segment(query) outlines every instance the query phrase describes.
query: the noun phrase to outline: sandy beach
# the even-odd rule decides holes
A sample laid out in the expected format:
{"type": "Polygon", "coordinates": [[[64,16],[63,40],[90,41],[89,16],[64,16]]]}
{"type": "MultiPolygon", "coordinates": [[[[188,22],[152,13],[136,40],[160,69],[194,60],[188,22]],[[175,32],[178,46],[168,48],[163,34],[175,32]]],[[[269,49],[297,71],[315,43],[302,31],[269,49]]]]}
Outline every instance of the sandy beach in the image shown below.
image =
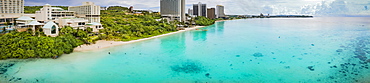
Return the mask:
{"type": "Polygon", "coordinates": [[[136,40],[127,41],[123,42],[125,41],[114,41],[100,40],[98,41],[94,44],[89,45],[85,44],[77,47],[73,50],[76,52],[86,51],[97,50],[104,48],[106,48],[116,46],[132,43],[137,42],[143,41],[147,40],[161,37],[174,34],[187,31],[194,30],[198,28],[206,27],[204,26],[194,26],[196,27],[186,28],[184,29],[186,30],[181,30],[174,32],[169,33],[155,36],[147,38],[140,39],[136,40]]]}

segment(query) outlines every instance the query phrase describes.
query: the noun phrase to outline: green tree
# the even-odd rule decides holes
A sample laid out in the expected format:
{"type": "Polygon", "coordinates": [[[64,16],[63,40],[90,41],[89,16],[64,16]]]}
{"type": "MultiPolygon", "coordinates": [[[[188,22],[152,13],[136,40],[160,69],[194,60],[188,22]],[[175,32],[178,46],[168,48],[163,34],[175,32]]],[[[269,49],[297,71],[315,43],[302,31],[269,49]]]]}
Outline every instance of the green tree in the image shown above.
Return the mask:
{"type": "Polygon", "coordinates": [[[80,45],[84,43],[82,41],[77,39],[71,34],[64,35],[56,37],[52,37],[40,36],[41,37],[36,36],[32,36],[32,33],[26,32],[18,32],[14,31],[7,34],[1,35],[0,36],[0,42],[2,42],[2,44],[0,44],[0,55],[0,59],[17,58],[23,59],[28,58],[49,58],[54,56],[57,55],[59,56],[65,53],[71,53],[75,47],[79,46],[80,45]]]}
{"type": "MultiPolygon", "coordinates": [[[[42,6],[24,6],[24,13],[35,13],[35,12],[40,10],[40,9],[44,7],[42,6]]],[[[52,7],[57,7],[61,8],[65,10],[68,10],[68,6],[54,6],[52,7]]]]}
{"type": "Polygon", "coordinates": [[[6,28],[4,26],[2,29],[2,33],[1,31],[2,34],[6,33],[6,28]]]}
{"type": "Polygon", "coordinates": [[[100,33],[104,33],[104,35],[99,35],[100,40],[101,39],[116,40],[121,40],[126,41],[149,37],[153,36],[170,32],[177,31],[174,23],[169,24],[171,23],[164,22],[164,20],[160,21],[160,22],[155,20],[161,18],[160,14],[156,13],[150,13],[143,15],[126,15],[120,14],[126,12],[124,11],[112,11],[108,10],[106,11],[102,11],[101,18],[103,26],[105,29],[100,30],[100,33]]]}
{"type": "Polygon", "coordinates": [[[10,21],[7,20],[7,21],[3,24],[7,27],[11,24],[10,21]]]}
{"type": "Polygon", "coordinates": [[[117,6],[111,6],[106,10],[110,10],[121,11],[128,11],[128,8],[127,7],[117,6]]]}
{"type": "Polygon", "coordinates": [[[197,25],[206,26],[211,25],[215,23],[215,20],[210,19],[202,16],[199,16],[195,18],[195,22],[197,25]]]}
{"type": "Polygon", "coordinates": [[[92,33],[93,29],[89,27],[87,27],[86,30],[87,33],[92,33]]]}
{"type": "Polygon", "coordinates": [[[78,31],[69,26],[65,26],[67,27],[61,28],[59,32],[61,32],[59,33],[63,35],[66,34],[74,34],[78,31]]]}

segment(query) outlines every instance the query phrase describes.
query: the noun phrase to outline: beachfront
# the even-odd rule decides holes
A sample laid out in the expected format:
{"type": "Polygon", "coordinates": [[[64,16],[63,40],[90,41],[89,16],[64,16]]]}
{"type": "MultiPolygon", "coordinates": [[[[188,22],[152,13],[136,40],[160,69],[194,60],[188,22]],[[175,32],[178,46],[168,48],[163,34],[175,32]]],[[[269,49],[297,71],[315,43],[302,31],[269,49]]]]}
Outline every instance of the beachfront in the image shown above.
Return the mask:
{"type": "Polygon", "coordinates": [[[181,30],[174,32],[169,33],[155,36],[147,38],[140,39],[136,40],[126,41],[114,41],[100,40],[98,41],[94,44],[87,45],[87,44],[82,45],[75,48],[74,49],[75,52],[88,51],[97,50],[110,47],[122,45],[131,43],[143,41],[153,39],[160,37],[166,36],[174,34],[183,32],[193,30],[204,27],[206,26],[194,26],[196,27],[186,28],[184,29],[186,30],[181,30]]]}

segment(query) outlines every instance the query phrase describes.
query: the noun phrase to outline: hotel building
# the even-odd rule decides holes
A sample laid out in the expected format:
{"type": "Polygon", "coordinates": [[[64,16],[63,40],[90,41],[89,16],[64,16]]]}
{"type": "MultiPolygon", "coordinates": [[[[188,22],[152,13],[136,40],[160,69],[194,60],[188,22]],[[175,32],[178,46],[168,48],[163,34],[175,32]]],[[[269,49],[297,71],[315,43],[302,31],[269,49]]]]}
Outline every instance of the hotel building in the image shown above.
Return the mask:
{"type": "Polygon", "coordinates": [[[188,9],[188,15],[191,16],[193,15],[193,10],[192,9],[188,9]]]}
{"type": "Polygon", "coordinates": [[[225,17],[224,8],[225,7],[221,5],[217,5],[216,8],[216,18],[220,18],[225,17]]]}
{"type": "Polygon", "coordinates": [[[90,22],[88,23],[92,23],[95,22],[100,23],[100,9],[101,7],[97,5],[96,5],[92,2],[84,2],[83,1],[82,6],[71,6],[67,9],[70,11],[74,11],[76,16],[76,17],[81,18],[87,19],[90,22]]]}
{"type": "Polygon", "coordinates": [[[207,17],[210,19],[215,19],[216,17],[215,12],[215,8],[208,8],[207,11],[207,17]]]}
{"type": "Polygon", "coordinates": [[[165,18],[169,19],[170,21],[177,20],[181,22],[182,22],[186,21],[185,10],[185,0],[160,0],[160,12],[162,17],[165,18]]]}
{"type": "Polygon", "coordinates": [[[61,8],[57,7],[52,7],[51,5],[47,4],[43,6],[44,7],[39,10],[41,11],[36,11],[36,20],[38,21],[45,22],[49,21],[53,21],[61,17],[72,17],[74,16],[74,12],[72,11],[67,11],[61,8]]]}
{"type": "Polygon", "coordinates": [[[17,18],[21,17],[24,13],[24,0],[0,0],[0,27],[2,24],[3,26],[5,22],[8,22],[13,23],[13,21],[17,18]]]}
{"type": "Polygon", "coordinates": [[[202,16],[207,17],[207,8],[206,4],[202,4],[200,1],[198,4],[193,4],[193,15],[196,16],[202,16]]]}

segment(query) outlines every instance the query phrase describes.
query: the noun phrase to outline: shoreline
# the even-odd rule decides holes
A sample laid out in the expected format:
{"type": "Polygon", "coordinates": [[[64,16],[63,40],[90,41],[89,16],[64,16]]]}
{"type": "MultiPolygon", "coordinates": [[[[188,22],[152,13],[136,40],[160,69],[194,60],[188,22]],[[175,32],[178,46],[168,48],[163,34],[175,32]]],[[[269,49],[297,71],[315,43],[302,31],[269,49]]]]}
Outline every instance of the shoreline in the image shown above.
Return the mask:
{"type": "Polygon", "coordinates": [[[214,22],[220,22],[227,21],[229,20],[217,20],[214,22]]]}
{"type": "Polygon", "coordinates": [[[97,43],[89,45],[85,44],[79,46],[73,49],[75,50],[72,51],[77,52],[90,51],[94,50],[98,50],[111,47],[127,44],[132,43],[148,40],[157,38],[166,36],[174,34],[183,32],[193,30],[200,28],[207,27],[205,26],[196,26],[189,28],[185,28],[185,30],[181,30],[174,32],[163,34],[147,38],[137,39],[139,40],[123,41],[115,41],[99,40],[95,42],[97,43]]]}

